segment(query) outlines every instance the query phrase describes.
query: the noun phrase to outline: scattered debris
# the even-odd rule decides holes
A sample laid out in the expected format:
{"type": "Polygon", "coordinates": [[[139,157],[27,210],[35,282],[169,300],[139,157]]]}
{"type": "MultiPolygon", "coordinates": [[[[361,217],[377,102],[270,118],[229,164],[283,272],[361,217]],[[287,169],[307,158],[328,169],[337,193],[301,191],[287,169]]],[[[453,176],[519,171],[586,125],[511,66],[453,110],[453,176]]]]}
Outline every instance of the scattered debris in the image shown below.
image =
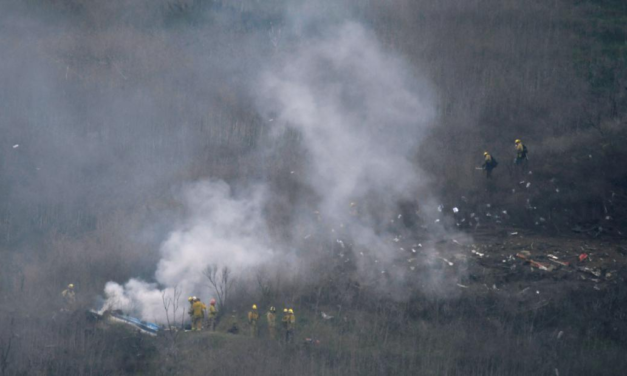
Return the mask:
{"type": "Polygon", "coordinates": [[[323,319],[328,320],[333,319],[334,316],[331,316],[325,313],[326,312],[321,312],[321,315],[323,319]]]}
{"type": "Polygon", "coordinates": [[[462,288],[467,288],[469,287],[458,283],[457,286],[461,287],[462,288]]]}
{"type": "Polygon", "coordinates": [[[527,188],[529,188],[531,186],[531,182],[527,182],[526,187],[527,188]]]}
{"type": "Polygon", "coordinates": [[[459,211],[460,210],[456,207],[455,207],[451,210],[455,213],[458,213],[459,211]]]}
{"type": "Polygon", "coordinates": [[[518,232],[513,232],[509,234],[513,236],[514,235],[518,235],[518,232]]]}
{"type": "Polygon", "coordinates": [[[13,149],[15,149],[19,148],[19,144],[15,144],[14,146],[13,144],[13,149]]]}
{"type": "Polygon", "coordinates": [[[580,262],[582,262],[588,258],[589,257],[588,254],[584,253],[581,253],[578,258],[580,262]]]}

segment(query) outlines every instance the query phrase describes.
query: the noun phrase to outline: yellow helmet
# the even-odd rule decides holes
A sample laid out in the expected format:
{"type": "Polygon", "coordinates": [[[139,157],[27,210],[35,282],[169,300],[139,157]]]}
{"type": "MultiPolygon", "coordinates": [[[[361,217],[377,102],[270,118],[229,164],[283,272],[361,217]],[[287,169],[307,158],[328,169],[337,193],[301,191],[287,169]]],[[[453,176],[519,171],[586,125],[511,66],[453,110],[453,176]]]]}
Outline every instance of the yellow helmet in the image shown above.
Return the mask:
{"type": "Polygon", "coordinates": [[[256,310],[257,308],[256,304],[254,304],[251,306],[253,307],[251,308],[256,310]]]}
{"type": "Polygon", "coordinates": [[[68,286],[69,289],[73,289],[74,288],[74,284],[70,283],[68,286]]]}
{"type": "Polygon", "coordinates": [[[489,154],[486,150],[483,155],[485,156],[489,155],[489,154]]]}
{"type": "Polygon", "coordinates": [[[288,313],[288,309],[286,307],[283,311],[284,313],[288,313]]]}
{"type": "Polygon", "coordinates": [[[521,142],[521,140],[520,139],[516,139],[515,142],[517,144],[521,142]]]}
{"type": "Polygon", "coordinates": [[[276,312],[276,308],[272,306],[270,309],[271,312],[276,312]]]}
{"type": "Polygon", "coordinates": [[[190,296],[189,298],[188,296],[188,301],[191,302],[194,300],[192,296],[190,296]]]}
{"type": "Polygon", "coordinates": [[[289,313],[293,314],[293,312],[294,314],[293,309],[289,309],[289,313]]]}

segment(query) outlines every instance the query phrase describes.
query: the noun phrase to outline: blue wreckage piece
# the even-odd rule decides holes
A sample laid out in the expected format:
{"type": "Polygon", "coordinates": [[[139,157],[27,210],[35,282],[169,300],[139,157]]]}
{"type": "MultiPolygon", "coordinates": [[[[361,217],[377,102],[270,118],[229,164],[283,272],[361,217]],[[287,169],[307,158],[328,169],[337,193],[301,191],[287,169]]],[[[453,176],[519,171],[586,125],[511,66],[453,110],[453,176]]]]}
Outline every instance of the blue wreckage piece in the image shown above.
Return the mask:
{"type": "Polygon", "coordinates": [[[156,336],[160,328],[157,324],[140,320],[140,319],[117,312],[111,312],[112,317],[129,325],[131,325],[143,332],[150,335],[156,336]]]}

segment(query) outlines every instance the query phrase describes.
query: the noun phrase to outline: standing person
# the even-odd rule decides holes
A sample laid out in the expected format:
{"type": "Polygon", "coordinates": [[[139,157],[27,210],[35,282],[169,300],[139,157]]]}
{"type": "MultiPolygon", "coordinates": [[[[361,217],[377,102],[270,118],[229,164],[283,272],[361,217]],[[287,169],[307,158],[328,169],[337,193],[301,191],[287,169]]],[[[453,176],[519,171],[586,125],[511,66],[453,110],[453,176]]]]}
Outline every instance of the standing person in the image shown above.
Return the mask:
{"type": "Polygon", "coordinates": [[[215,299],[211,299],[209,309],[208,318],[208,322],[209,330],[211,331],[215,331],[216,322],[218,311],[216,308],[216,303],[215,299]]]}
{"type": "Polygon", "coordinates": [[[201,302],[199,298],[193,296],[194,302],[192,308],[193,315],[192,318],[192,331],[202,331],[202,323],[204,319],[207,308],[206,305],[201,302]]]}
{"type": "Polygon", "coordinates": [[[286,307],[283,311],[283,316],[281,321],[284,333],[284,337],[286,342],[288,342],[288,324],[290,320],[289,316],[289,312],[287,308],[286,307]]]}
{"type": "Polygon", "coordinates": [[[248,314],[248,320],[250,327],[250,333],[251,337],[257,337],[258,335],[258,325],[259,313],[258,313],[256,304],[252,304],[252,309],[248,314]]]}
{"type": "Polygon", "coordinates": [[[491,178],[492,170],[497,167],[498,163],[494,157],[487,151],[485,151],[484,154],[484,162],[482,166],[483,170],[487,171],[486,172],[486,178],[490,179],[491,178]]]}
{"type": "Polygon", "coordinates": [[[74,289],[74,284],[70,283],[67,287],[67,289],[63,290],[61,295],[62,295],[64,302],[64,307],[61,311],[73,311],[75,307],[76,301],[76,295],[74,289]]]}
{"type": "Polygon", "coordinates": [[[516,165],[520,165],[523,169],[526,164],[528,160],[527,156],[528,152],[528,148],[524,145],[520,139],[516,139],[515,141],[516,157],[514,161],[515,166],[516,165]]]}
{"type": "Polygon", "coordinates": [[[271,307],[266,316],[267,320],[269,334],[271,339],[276,339],[276,311],[275,307],[271,307]]]}
{"type": "Polygon", "coordinates": [[[293,333],[295,326],[296,319],[294,313],[293,309],[289,309],[288,312],[286,330],[286,342],[289,343],[293,342],[293,333]]]}

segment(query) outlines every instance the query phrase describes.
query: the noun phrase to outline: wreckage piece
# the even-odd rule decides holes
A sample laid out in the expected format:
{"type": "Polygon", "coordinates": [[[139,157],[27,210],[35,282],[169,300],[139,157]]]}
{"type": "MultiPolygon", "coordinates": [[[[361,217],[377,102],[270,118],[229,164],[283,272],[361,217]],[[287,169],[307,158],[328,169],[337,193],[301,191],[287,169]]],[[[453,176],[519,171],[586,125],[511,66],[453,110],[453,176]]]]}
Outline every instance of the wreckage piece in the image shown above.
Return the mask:
{"type": "Polygon", "coordinates": [[[601,277],[603,273],[600,269],[593,269],[586,267],[578,267],[577,269],[582,272],[590,274],[595,276],[596,277],[601,277]]]}
{"type": "Polygon", "coordinates": [[[137,318],[123,314],[123,311],[108,311],[104,313],[110,320],[128,325],[133,327],[137,329],[142,333],[147,334],[152,336],[156,336],[160,329],[158,325],[154,323],[143,321],[137,318]]]}
{"type": "MultiPolygon", "coordinates": [[[[531,257],[530,252],[526,251],[523,251],[516,254],[516,257],[521,259],[527,262],[533,267],[546,271],[551,271],[555,270],[555,266],[554,265],[546,264],[539,262],[536,261],[530,258],[531,257]]],[[[550,261],[554,261],[556,260],[552,260],[550,261]]]]}

